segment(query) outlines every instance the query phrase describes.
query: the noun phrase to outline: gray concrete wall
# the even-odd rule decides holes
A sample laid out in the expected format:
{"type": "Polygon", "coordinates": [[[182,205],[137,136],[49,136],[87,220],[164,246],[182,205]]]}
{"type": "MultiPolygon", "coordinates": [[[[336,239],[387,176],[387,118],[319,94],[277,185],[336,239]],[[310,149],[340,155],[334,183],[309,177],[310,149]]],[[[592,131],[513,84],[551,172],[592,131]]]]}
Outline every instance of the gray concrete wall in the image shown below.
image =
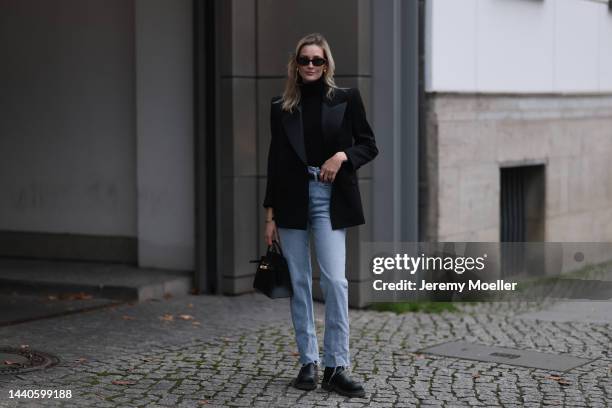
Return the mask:
{"type": "Polygon", "coordinates": [[[192,2],[188,0],[173,1],[153,0],[76,0],[22,1],[0,0],[0,47],[3,56],[0,73],[0,255],[134,262],[142,266],[193,270],[194,248],[194,204],[192,40],[192,2]]]}
{"type": "Polygon", "coordinates": [[[137,164],[137,226],[139,266],[187,270],[194,270],[195,224],[193,108],[193,59],[192,0],[135,0],[135,20],[136,134],[136,153],[133,159],[137,164]]]}
{"type": "Polygon", "coordinates": [[[0,47],[3,57],[0,66],[0,136],[0,230],[126,238],[136,236],[136,180],[135,155],[133,3],[125,0],[91,1],[74,0],[24,1],[0,0],[0,47]]]}
{"type": "Polygon", "coordinates": [[[568,95],[477,95],[429,94],[427,109],[427,170],[428,186],[426,223],[428,240],[451,241],[482,241],[495,242],[500,240],[500,165],[516,164],[545,163],[544,240],[566,242],[608,242],[612,240],[612,113],[612,96],[568,95]]]}
{"type": "MultiPolygon", "coordinates": [[[[222,96],[220,118],[221,179],[222,259],[227,267],[224,272],[224,293],[240,293],[252,290],[254,267],[247,261],[256,258],[266,249],[263,241],[264,215],[262,204],[265,186],[266,163],[270,136],[269,126],[270,98],[282,93],[288,56],[301,36],[311,32],[322,32],[329,41],[336,63],[337,84],[344,87],[359,87],[362,92],[367,111],[371,112],[369,104],[371,90],[370,31],[370,0],[346,0],[331,2],[317,0],[313,2],[262,0],[232,0],[219,3],[222,9],[224,31],[221,48],[225,52],[222,57],[222,96]]],[[[371,187],[371,164],[360,170],[360,185],[366,211],[367,225],[349,229],[347,271],[351,289],[351,304],[358,304],[354,267],[357,257],[359,241],[370,234],[372,220],[370,203],[371,187]]],[[[315,297],[320,297],[318,278],[314,278],[315,297]]]]}

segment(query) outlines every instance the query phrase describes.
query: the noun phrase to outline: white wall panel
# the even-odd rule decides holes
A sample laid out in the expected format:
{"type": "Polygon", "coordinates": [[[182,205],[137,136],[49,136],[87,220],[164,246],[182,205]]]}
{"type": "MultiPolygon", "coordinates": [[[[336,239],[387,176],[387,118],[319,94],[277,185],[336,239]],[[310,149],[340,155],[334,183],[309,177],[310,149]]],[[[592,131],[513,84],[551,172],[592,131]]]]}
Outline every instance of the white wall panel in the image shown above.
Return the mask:
{"type": "Polygon", "coordinates": [[[477,90],[502,92],[525,91],[551,92],[554,86],[552,73],[554,57],[553,50],[554,1],[492,0],[478,1],[476,73],[477,90]]]}
{"type": "Polygon", "coordinates": [[[457,91],[470,91],[476,88],[476,20],[477,0],[430,0],[427,6],[428,16],[425,20],[429,22],[426,28],[427,32],[426,59],[430,63],[426,67],[426,89],[440,91],[450,90],[457,91]]]}
{"type": "Polygon", "coordinates": [[[580,0],[556,0],[555,49],[555,89],[559,91],[580,92],[598,92],[598,27],[599,13],[604,11],[604,6],[595,2],[580,0]]]}
{"type": "Polygon", "coordinates": [[[430,92],[472,92],[537,93],[546,92],[573,93],[612,92],[612,15],[604,2],[578,0],[427,0],[426,15],[426,57],[425,80],[426,90],[430,92]]]}
{"type": "Polygon", "coordinates": [[[598,13],[599,49],[599,76],[600,80],[599,85],[599,90],[612,90],[612,12],[606,13],[598,13]]]}

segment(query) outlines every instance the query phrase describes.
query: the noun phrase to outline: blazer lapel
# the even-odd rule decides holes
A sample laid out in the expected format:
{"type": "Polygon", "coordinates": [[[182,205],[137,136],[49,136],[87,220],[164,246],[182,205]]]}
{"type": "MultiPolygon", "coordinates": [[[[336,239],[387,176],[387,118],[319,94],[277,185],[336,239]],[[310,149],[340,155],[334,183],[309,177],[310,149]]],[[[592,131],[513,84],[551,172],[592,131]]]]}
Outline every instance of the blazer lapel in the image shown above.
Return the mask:
{"type": "Polygon", "coordinates": [[[304,139],[302,121],[302,112],[301,105],[298,105],[297,109],[292,113],[286,112],[282,121],[289,141],[291,145],[304,164],[307,164],[307,160],[304,139]]]}
{"type": "MultiPolygon", "coordinates": [[[[325,145],[331,146],[333,136],[341,127],[347,105],[346,101],[338,103],[338,95],[331,102],[324,98],[322,102],[321,123],[323,136],[325,145]]],[[[282,122],[289,141],[295,151],[304,164],[307,164],[307,160],[303,130],[302,117],[302,107],[300,102],[293,113],[284,112],[282,122]]]]}

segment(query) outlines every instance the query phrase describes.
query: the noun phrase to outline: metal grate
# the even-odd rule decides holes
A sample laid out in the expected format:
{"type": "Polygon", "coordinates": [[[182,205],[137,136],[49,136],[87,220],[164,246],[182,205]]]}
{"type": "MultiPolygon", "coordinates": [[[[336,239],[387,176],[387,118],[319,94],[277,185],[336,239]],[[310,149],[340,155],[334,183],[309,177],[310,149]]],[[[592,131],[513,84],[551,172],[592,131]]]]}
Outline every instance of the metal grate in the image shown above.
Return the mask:
{"type": "Polygon", "coordinates": [[[501,242],[524,242],[526,237],[525,230],[526,225],[525,208],[525,171],[520,167],[509,168],[501,169],[501,242]]]}
{"type": "Polygon", "coordinates": [[[512,365],[546,370],[559,371],[567,371],[580,366],[595,361],[590,358],[575,357],[567,354],[557,354],[540,352],[532,350],[525,350],[496,346],[476,344],[463,341],[451,341],[420,350],[421,353],[433,354],[446,357],[512,365]]]}
{"type": "Polygon", "coordinates": [[[526,204],[525,195],[526,174],[525,167],[501,168],[501,195],[500,199],[501,209],[501,233],[500,242],[513,242],[514,244],[502,246],[501,262],[501,277],[519,274],[524,271],[525,265],[525,259],[524,246],[522,243],[526,241],[526,204]]]}
{"type": "Polygon", "coordinates": [[[11,347],[0,347],[0,375],[14,375],[48,368],[59,364],[59,358],[51,354],[30,349],[28,345],[23,345],[19,348],[11,347]]]}

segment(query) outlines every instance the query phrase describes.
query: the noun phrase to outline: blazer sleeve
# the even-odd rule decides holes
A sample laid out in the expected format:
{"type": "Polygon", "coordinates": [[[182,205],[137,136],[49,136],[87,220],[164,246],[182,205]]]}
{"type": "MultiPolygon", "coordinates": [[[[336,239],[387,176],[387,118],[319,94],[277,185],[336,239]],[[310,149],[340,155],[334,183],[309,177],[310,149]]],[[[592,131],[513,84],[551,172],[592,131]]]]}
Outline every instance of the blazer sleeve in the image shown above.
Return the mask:
{"type": "Polygon", "coordinates": [[[270,123],[271,139],[268,152],[267,171],[267,179],[266,190],[263,204],[263,208],[274,207],[275,188],[276,183],[275,180],[278,174],[276,168],[278,144],[278,137],[276,128],[277,124],[275,120],[275,103],[277,103],[277,97],[272,98],[270,112],[270,123]]]}
{"type": "Polygon", "coordinates": [[[354,145],[344,150],[348,159],[346,163],[354,170],[356,170],[376,157],[378,153],[378,149],[375,142],[375,136],[367,120],[364,105],[358,88],[351,88],[349,94],[349,102],[351,106],[350,110],[353,136],[354,140],[354,145]]]}

